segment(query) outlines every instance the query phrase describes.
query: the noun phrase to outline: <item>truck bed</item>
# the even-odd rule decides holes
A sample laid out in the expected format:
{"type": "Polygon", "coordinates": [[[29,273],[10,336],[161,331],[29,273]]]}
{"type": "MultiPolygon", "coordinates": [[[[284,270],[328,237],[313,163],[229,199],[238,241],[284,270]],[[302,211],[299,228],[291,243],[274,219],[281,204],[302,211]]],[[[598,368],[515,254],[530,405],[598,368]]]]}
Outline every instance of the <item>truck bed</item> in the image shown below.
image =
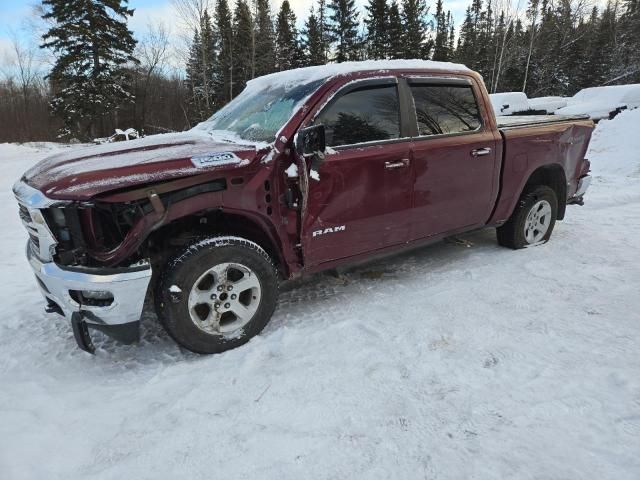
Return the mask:
{"type": "MultiPolygon", "coordinates": [[[[547,166],[560,170],[561,185],[565,192],[558,196],[562,204],[576,193],[584,164],[583,162],[593,128],[593,122],[586,116],[539,115],[541,116],[505,116],[495,118],[503,140],[501,186],[500,194],[491,223],[499,224],[509,218],[525,186],[525,182],[539,168],[547,166]]],[[[562,206],[558,218],[562,218],[564,211],[562,206]]]]}
{"type": "Polygon", "coordinates": [[[589,119],[589,117],[585,115],[573,115],[569,116],[555,115],[516,115],[512,116],[496,116],[497,125],[499,129],[505,129],[543,125],[572,121],[589,119]]]}

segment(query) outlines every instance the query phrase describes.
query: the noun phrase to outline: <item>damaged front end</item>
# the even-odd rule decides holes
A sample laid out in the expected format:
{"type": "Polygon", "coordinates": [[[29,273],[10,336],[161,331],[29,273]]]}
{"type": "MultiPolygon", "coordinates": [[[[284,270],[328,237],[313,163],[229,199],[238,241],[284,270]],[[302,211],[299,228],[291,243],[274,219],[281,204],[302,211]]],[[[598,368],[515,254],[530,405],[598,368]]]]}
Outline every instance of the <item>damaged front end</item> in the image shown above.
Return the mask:
{"type": "Polygon", "coordinates": [[[265,154],[252,143],[244,144],[218,140],[206,131],[195,131],[153,136],[131,142],[61,150],[32,166],[13,187],[19,206],[20,216],[29,234],[27,255],[47,304],[47,310],[62,315],[72,323],[80,347],[88,351],[93,350],[88,333],[91,329],[101,330],[128,344],[139,338],[138,327],[153,274],[160,271],[172,241],[168,232],[184,236],[201,227],[201,213],[219,212],[227,182],[240,178],[240,186],[253,161],[265,154]],[[169,224],[185,217],[190,218],[172,228],[169,224]]]}
{"type": "Polygon", "coordinates": [[[139,324],[153,272],[151,259],[157,252],[150,251],[148,239],[152,233],[176,219],[193,212],[205,212],[221,204],[221,193],[227,188],[226,179],[209,176],[174,180],[149,187],[134,188],[109,193],[90,201],[62,201],[50,199],[22,180],[14,184],[14,192],[19,204],[20,216],[29,234],[27,256],[47,305],[46,310],[63,316],[71,322],[78,345],[84,350],[93,353],[94,349],[89,333],[90,329],[99,330],[128,345],[139,339],[139,324]]]}
{"type": "Polygon", "coordinates": [[[91,204],[52,200],[20,180],[14,187],[14,193],[18,201],[20,217],[29,234],[27,257],[36,277],[38,285],[47,302],[46,311],[59,314],[71,321],[78,346],[84,350],[93,353],[94,349],[89,333],[89,328],[100,330],[124,343],[133,343],[139,339],[139,322],[152,273],[151,266],[147,260],[130,256],[128,264],[114,267],[112,262],[102,263],[97,259],[101,257],[114,260],[113,249],[131,234],[131,230],[145,217],[141,205],[101,206],[91,204]],[[87,227],[95,224],[95,230],[87,227]],[[98,245],[102,245],[102,249],[97,250],[98,245]]]}

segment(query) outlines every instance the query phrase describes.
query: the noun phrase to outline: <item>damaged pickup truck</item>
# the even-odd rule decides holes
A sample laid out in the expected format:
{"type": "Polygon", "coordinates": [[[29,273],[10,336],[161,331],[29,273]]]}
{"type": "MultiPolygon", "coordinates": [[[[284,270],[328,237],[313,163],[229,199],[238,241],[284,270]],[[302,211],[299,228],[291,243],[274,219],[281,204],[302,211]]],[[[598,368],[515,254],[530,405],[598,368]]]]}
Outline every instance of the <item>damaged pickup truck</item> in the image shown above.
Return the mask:
{"type": "Polygon", "coordinates": [[[127,344],[137,339],[143,306],[152,304],[166,330],[181,345],[194,352],[215,353],[242,345],[264,328],[275,310],[280,281],[436,241],[451,235],[485,227],[496,227],[498,244],[515,249],[546,243],[569,204],[581,204],[589,182],[589,162],[584,159],[594,124],[588,118],[549,116],[495,118],[481,76],[460,65],[412,60],[350,63],[307,68],[268,75],[249,82],[244,92],[210,118],[188,132],[155,136],[118,144],[84,147],[53,155],[30,169],[14,186],[20,214],[30,236],[26,253],[50,312],[58,313],[70,321],[79,347],[93,352],[90,329],[98,329],[127,344]]]}

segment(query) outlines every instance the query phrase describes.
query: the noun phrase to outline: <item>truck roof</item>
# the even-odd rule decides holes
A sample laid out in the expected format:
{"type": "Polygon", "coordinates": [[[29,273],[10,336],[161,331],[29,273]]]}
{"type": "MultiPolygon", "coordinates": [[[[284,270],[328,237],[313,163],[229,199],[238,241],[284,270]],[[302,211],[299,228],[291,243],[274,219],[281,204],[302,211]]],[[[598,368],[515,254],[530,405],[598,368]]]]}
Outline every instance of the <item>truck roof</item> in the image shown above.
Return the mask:
{"type": "Polygon", "coordinates": [[[330,78],[339,75],[346,75],[359,72],[379,70],[381,74],[392,70],[396,71],[401,70],[407,71],[420,70],[451,72],[467,72],[471,70],[462,64],[415,59],[405,60],[376,60],[349,62],[331,64],[301,68],[270,74],[250,80],[247,84],[247,89],[261,89],[269,87],[275,88],[283,86],[289,89],[299,85],[330,78]]]}

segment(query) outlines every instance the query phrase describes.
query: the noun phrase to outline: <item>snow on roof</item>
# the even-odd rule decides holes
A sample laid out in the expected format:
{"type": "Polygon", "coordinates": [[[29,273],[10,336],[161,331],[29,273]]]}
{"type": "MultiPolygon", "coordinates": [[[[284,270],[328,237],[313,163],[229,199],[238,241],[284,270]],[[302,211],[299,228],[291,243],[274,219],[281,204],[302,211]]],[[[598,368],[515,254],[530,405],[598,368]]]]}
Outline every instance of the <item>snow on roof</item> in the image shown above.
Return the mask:
{"type": "Polygon", "coordinates": [[[406,60],[376,60],[338,63],[294,69],[270,74],[250,80],[247,84],[247,88],[255,88],[280,87],[291,88],[299,85],[340,75],[364,71],[378,71],[422,69],[449,71],[471,71],[467,67],[461,64],[414,59],[406,60]]]}

